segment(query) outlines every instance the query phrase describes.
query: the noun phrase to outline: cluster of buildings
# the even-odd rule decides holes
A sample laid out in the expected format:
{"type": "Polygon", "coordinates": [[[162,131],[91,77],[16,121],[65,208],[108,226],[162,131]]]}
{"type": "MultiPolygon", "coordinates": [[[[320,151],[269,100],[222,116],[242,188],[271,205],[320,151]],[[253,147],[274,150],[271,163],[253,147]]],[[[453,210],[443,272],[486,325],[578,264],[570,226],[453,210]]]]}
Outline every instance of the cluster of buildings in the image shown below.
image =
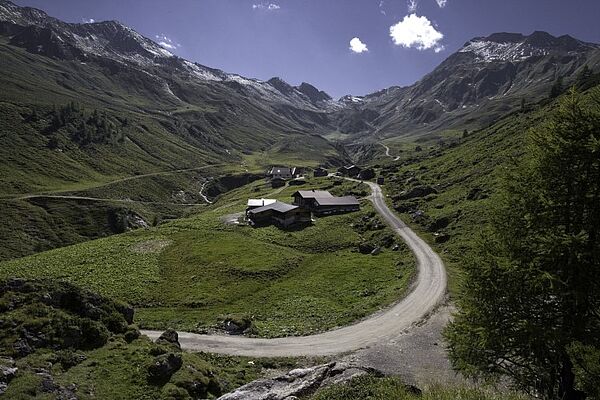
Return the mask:
{"type": "Polygon", "coordinates": [[[282,227],[286,227],[311,223],[313,214],[317,216],[322,216],[352,212],[361,210],[359,200],[352,196],[336,197],[327,191],[319,190],[300,190],[293,194],[293,204],[289,204],[271,199],[249,199],[246,213],[246,217],[253,226],[274,224],[282,227]]]}
{"type": "MultiPolygon", "coordinates": [[[[268,170],[266,174],[267,179],[270,181],[273,188],[277,188],[285,186],[287,181],[291,185],[300,185],[305,183],[304,176],[305,171],[303,168],[295,167],[280,167],[276,166],[268,170]]],[[[337,175],[362,179],[361,175],[365,172],[359,167],[355,165],[351,165],[349,166],[344,166],[337,169],[337,175]]],[[[313,170],[314,177],[325,177],[329,175],[329,171],[321,166],[313,170]]],[[[367,177],[364,179],[371,179],[371,177],[367,177]]]]}

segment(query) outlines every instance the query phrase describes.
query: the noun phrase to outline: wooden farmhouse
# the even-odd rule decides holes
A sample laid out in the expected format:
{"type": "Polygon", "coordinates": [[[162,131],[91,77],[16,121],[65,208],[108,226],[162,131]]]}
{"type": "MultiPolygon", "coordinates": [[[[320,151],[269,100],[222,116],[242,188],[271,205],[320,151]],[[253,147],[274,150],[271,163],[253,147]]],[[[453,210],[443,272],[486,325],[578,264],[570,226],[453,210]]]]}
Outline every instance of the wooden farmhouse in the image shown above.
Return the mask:
{"type": "Polygon", "coordinates": [[[252,225],[259,226],[274,224],[285,228],[293,225],[311,223],[311,211],[294,205],[290,205],[282,202],[276,201],[274,203],[247,211],[247,218],[252,225]]]}
{"type": "Polygon", "coordinates": [[[294,198],[294,205],[307,209],[318,215],[324,215],[337,214],[358,211],[360,210],[360,203],[354,196],[338,197],[333,196],[330,192],[321,190],[302,190],[296,192],[292,195],[294,198]]]}

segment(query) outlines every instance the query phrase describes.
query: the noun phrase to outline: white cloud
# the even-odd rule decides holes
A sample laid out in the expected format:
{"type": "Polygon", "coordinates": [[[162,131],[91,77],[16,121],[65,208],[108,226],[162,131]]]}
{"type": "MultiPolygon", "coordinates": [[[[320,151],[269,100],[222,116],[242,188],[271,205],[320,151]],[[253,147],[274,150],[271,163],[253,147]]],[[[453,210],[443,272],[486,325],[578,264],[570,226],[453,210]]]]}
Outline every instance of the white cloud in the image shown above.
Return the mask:
{"type": "Polygon", "coordinates": [[[161,35],[155,35],[155,37],[158,41],[158,44],[162,47],[169,50],[176,50],[176,49],[181,47],[181,45],[177,43],[164,34],[159,34],[161,35]]]}
{"type": "Polygon", "coordinates": [[[278,10],[281,8],[278,4],[272,3],[262,3],[258,4],[253,4],[252,7],[255,10],[262,10],[273,11],[278,10]]]}
{"type": "Polygon", "coordinates": [[[91,18],[89,19],[84,19],[86,18],[82,19],[83,23],[92,23],[96,22],[95,19],[91,18]]]}
{"type": "Polygon", "coordinates": [[[390,35],[394,44],[409,48],[413,47],[419,50],[424,50],[433,49],[437,52],[443,51],[444,47],[440,42],[444,37],[443,33],[437,30],[425,16],[420,17],[415,14],[406,15],[403,20],[390,27],[390,35]]]}
{"type": "Polygon", "coordinates": [[[440,8],[444,8],[446,6],[447,2],[447,0],[436,0],[437,3],[440,8]]]}
{"type": "Polygon", "coordinates": [[[350,42],[350,47],[349,47],[352,52],[360,54],[364,52],[368,52],[368,48],[366,44],[361,41],[359,37],[354,37],[350,42]]]}
{"type": "Polygon", "coordinates": [[[408,12],[410,13],[414,13],[417,11],[418,5],[418,0],[408,0],[408,12]]]}

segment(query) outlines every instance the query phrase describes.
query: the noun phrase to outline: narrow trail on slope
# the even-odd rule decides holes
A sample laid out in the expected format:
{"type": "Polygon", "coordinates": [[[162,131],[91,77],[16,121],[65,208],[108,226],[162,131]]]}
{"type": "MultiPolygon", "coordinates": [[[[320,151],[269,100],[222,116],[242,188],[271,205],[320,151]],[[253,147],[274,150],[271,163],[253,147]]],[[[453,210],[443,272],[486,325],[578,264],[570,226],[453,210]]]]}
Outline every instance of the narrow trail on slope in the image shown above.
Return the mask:
{"type": "Polygon", "coordinates": [[[202,185],[199,191],[199,194],[207,204],[213,204],[213,202],[209,200],[207,196],[203,193],[206,186],[209,182],[209,180],[206,180],[202,185]]]}
{"type": "Polygon", "coordinates": [[[378,143],[386,149],[385,155],[391,158],[393,158],[394,161],[398,161],[400,158],[400,156],[397,156],[395,157],[390,154],[390,148],[386,145],[382,143],[378,143]]]}
{"type": "MultiPolygon", "coordinates": [[[[418,275],[410,293],[396,304],[365,319],[352,325],[309,336],[266,339],[219,335],[206,335],[183,332],[179,332],[179,341],[184,349],[195,351],[203,351],[226,354],[259,357],[304,356],[324,356],[354,351],[395,340],[398,336],[409,332],[435,310],[445,299],[447,284],[447,276],[443,263],[438,255],[388,208],[379,185],[366,181],[372,191],[370,198],[376,210],[381,216],[406,243],[414,253],[418,263],[418,275]]],[[[158,338],[162,332],[143,330],[142,334],[154,339],[158,338]]]]}
{"type": "Polygon", "coordinates": [[[10,201],[24,200],[40,198],[51,199],[74,200],[115,203],[134,204],[151,205],[174,206],[183,206],[187,207],[196,206],[205,206],[207,203],[175,203],[165,202],[143,201],[124,199],[118,199],[102,198],[82,196],[58,195],[26,195],[20,197],[8,199],[10,201]]]}
{"type": "MultiPolygon", "coordinates": [[[[157,176],[168,175],[202,170],[227,165],[225,164],[214,164],[191,168],[156,172],[138,175],[135,175],[117,179],[112,181],[99,183],[98,185],[79,189],[60,190],[47,192],[31,193],[27,193],[16,195],[1,196],[0,200],[20,200],[37,197],[44,198],[42,197],[71,198],[77,198],[86,199],[86,197],[70,196],[66,195],[61,197],[59,193],[78,192],[92,189],[96,189],[115,184],[140,179],[157,176]]],[[[96,199],[99,201],[107,201],[107,199],[96,199]]],[[[89,197],[88,199],[93,200],[97,198],[89,197]]],[[[113,201],[120,201],[118,200],[110,200],[113,201]]]]}

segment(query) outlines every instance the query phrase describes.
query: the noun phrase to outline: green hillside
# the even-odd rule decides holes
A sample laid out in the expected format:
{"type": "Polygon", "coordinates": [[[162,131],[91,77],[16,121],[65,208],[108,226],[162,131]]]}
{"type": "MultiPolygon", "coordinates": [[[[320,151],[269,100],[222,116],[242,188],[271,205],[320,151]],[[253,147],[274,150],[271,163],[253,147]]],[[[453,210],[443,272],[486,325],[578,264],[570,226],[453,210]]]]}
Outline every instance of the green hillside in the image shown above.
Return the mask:
{"type": "MultiPolygon", "coordinates": [[[[444,140],[413,144],[422,146],[423,150],[418,152],[413,149],[402,154],[402,159],[397,162],[383,161],[382,173],[387,179],[385,190],[393,207],[426,238],[430,241],[443,256],[449,269],[451,290],[454,294],[458,293],[461,260],[470,249],[472,243],[489,221],[488,209],[489,203],[507,175],[506,170],[523,154],[526,135],[529,129],[539,125],[556,108],[556,101],[545,101],[520,112],[512,113],[486,128],[444,140]]],[[[588,100],[598,91],[597,86],[584,85],[583,89],[588,100]]],[[[596,82],[597,75],[589,82],[596,82]]]]}
{"type": "Polygon", "coordinates": [[[180,82],[186,101],[175,101],[163,95],[164,89],[143,71],[134,69],[117,69],[110,63],[61,60],[32,54],[9,43],[0,36],[0,85],[3,89],[0,98],[0,199],[4,223],[0,243],[0,260],[15,258],[120,232],[112,221],[115,215],[136,215],[148,223],[182,216],[192,210],[180,203],[196,204],[205,202],[198,193],[203,182],[226,173],[262,172],[270,164],[313,166],[321,164],[339,164],[347,158],[343,151],[292,121],[273,115],[227,92],[227,88],[198,87],[180,82]],[[23,196],[40,195],[93,197],[104,201],[56,198],[48,199],[27,199],[23,196]],[[229,108],[239,108],[250,117],[239,122],[223,114],[229,108]],[[133,204],[123,200],[131,200],[162,204],[133,204]]]}
{"type": "MultiPolygon", "coordinates": [[[[277,193],[261,180],[221,196],[218,202],[203,209],[197,214],[155,227],[71,246],[0,264],[0,277],[55,278],[66,280],[136,306],[137,312],[136,322],[142,327],[159,329],[170,327],[191,331],[204,331],[217,328],[226,319],[249,320],[252,334],[267,337],[308,334],[347,324],[364,317],[401,297],[411,281],[415,270],[414,261],[409,251],[379,219],[368,202],[364,200],[362,212],[317,219],[314,225],[304,229],[283,231],[273,227],[255,229],[247,226],[225,224],[229,215],[244,211],[247,197],[274,197],[289,202],[295,188],[291,187],[277,193]],[[357,246],[364,241],[383,248],[379,255],[360,254],[357,246]],[[395,244],[400,244],[400,251],[392,251],[395,244]]],[[[339,195],[346,194],[366,195],[368,187],[348,182],[338,185],[327,177],[309,181],[311,188],[326,188],[339,195]]]]}

